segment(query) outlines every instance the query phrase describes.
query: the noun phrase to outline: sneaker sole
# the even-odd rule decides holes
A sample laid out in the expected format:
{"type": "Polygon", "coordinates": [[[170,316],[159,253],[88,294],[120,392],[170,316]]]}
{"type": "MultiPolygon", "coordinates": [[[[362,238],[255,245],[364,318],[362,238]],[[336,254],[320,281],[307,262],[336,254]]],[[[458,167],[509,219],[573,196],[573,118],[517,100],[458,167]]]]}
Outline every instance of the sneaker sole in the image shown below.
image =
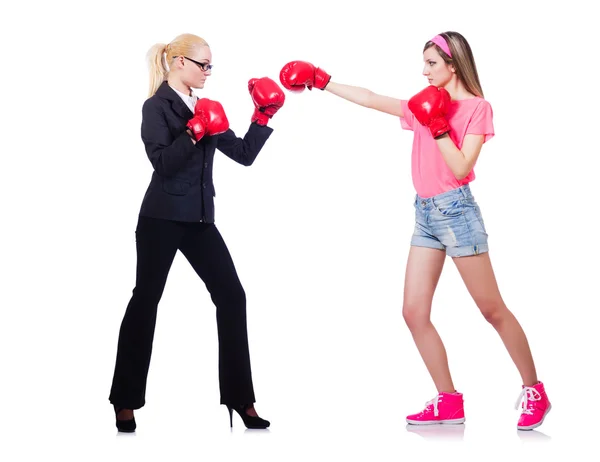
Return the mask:
{"type": "Polygon", "coordinates": [[[541,420],[537,423],[533,425],[527,426],[517,426],[517,429],[523,431],[532,430],[540,426],[541,426],[544,421],[545,418],[550,411],[551,409],[551,404],[550,404],[541,420]]]}
{"type": "Polygon", "coordinates": [[[465,422],[465,418],[462,418],[458,419],[439,420],[435,421],[418,421],[414,420],[406,419],[407,423],[413,425],[434,425],[447,424],[454,425],[461,424],[465,422]]]}

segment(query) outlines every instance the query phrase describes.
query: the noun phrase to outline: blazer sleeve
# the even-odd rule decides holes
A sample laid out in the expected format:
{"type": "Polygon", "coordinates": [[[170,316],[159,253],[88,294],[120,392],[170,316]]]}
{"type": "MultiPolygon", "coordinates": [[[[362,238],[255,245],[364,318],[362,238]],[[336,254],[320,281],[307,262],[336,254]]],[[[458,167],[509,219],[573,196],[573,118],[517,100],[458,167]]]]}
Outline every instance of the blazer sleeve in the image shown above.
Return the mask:
{"type": "Polygon", "coordinates": [[[252,165],[258,154],[274,130],[267,126],[262,126],[252,122],[243,139],[236,136],[234,132],[230,129],[222,134],[218,135],[217,144],[217,149],[233,160],[243,165],[248,166],[252,165]]]}
{"type": "Polygon", "coordinates": [[[146,152],[155,171],[160,175],[166,177],[171,177],[181,170],[196,151],[195,146],[189,135],[185,131],[177,137],[173,137],[167,125],[164,112],[156,100],[149,99],[143,104],[142,117],[141,136],[145,146],[146,152]]]}

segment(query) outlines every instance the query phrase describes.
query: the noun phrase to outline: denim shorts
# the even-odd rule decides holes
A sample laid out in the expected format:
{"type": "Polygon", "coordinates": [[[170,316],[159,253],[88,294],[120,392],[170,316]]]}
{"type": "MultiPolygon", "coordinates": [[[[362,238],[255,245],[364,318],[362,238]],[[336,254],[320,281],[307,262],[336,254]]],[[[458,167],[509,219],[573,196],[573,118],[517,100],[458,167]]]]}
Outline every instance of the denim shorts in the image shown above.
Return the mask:
{"type": "Polygon", "coordinates": [[[423,198],[417,195],[415,201],[415,214],[416,220],[414,233],[410,245],[445,250],[447,255],[451,257],[456,257],[477,255],[488,251],[488,238],[479,206],[476,203],[468,185],[464,185],[456,189],[428,198],[423,198]]]}

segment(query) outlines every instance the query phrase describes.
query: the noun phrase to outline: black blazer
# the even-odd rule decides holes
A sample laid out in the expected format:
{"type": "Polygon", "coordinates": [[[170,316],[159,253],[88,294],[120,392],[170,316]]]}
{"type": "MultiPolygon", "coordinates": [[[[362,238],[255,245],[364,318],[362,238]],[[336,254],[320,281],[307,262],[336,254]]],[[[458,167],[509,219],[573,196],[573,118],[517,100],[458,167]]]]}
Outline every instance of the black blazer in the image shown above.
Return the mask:
{"type": "Polygon", "coordinates": [[[252,164],[273,130],[269,127],[251,123],[250,127],[243,139],[237,137],[231,129],[222,134],[213,136],[205,136],[194,145],[190,137],[186,132],[186,124],[193,114],[179,96],[167,83],[163,82],[155,94],[144,102],[142,113],[141,135],[147,154],[154,169],[150,183],[141,206],[140,215],[145,216],[180,221],[214,223],[214,200],[215,192],[212,175],[212,168],[214,155],[216,148],[240,164],[248,166],[252,164]]]}

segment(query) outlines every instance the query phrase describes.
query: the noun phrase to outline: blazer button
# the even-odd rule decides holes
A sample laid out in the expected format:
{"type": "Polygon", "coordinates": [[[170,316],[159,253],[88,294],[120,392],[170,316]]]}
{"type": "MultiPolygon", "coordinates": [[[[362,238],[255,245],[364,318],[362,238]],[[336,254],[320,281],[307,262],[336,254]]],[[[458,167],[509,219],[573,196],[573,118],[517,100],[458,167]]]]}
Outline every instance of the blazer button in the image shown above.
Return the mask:
{"type": "Polygon", "coordinates": [[[204,163],[204,168],[208,168],[208,163],[204,163]]]}
{"type": "Polygon", "coordinates": [[[206,184],[204,183],[202,184],[203,188],[206,188],[206,184]]]}

